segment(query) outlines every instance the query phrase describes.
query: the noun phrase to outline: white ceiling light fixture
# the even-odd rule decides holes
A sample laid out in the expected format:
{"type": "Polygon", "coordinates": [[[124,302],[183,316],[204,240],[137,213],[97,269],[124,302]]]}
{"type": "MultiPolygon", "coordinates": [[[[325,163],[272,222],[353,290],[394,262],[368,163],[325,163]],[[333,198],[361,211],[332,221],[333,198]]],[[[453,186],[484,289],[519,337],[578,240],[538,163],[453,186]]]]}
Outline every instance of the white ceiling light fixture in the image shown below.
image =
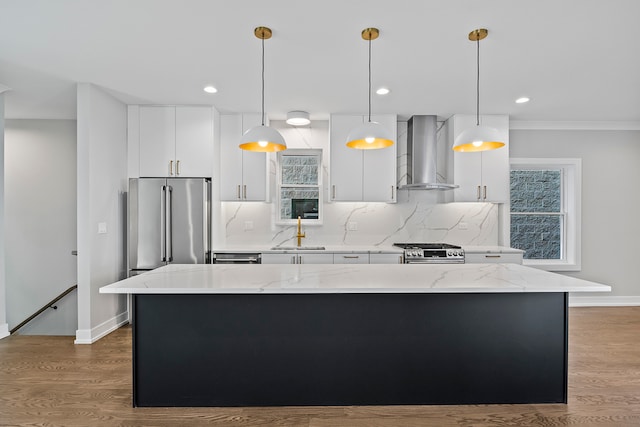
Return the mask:
{"type": "Polygon", "coordinates": [[[376,94],[381,95],[385,95],[389,93],[390,93],[390,91],[389,89],[385,87],[382,87],[376,90],[376,94]]]}
{"type": "Polygon", "coordinates": [[[480,126],[479,102],[480,94],[479,87],[480,78],[479,41],[485,38],[488,34],[488,29],[476,29],[469,33],[468,39],[477,43],[477,68],[476,91],[476,126],[464,131],[456,138],[453,150],[460,152],[476,152],[497,149],[505,145],[498,130],[492,127],[484,126],[480,126]]]}
{"type": "Polygon", "coordinates": [[[526,103],[530,101],[530,98],[526,97],[521,97],[517,99],[516,100],[515,102],[519,104],[526,103]]]}
{"type": "Polygon", "coordinates": [[[214,86],[210,85],[206,86],[205,86],[203,90],[207,93],[214,94],[212,93],[217,93],[218,91],[214,86]]]}
{"type": "Polygon", "coordinates": [[[371,41],[379,37],[379,30],[376,28],[365,28],[361,34],[363,39],[368,41],[369,53],[369,74],[368,97],[369,103],[368,122],[352,130],[348,136],[346,145],[351,148],[360,149],[379,149],[388,147],[394,144],[393,139],[389,131],[378,123],[371,121],[371,95],[372,91],[371,84],[371,41]]]}
{"type": "Polygon", "coordinates": [[[270,127],[265,125],[264,96],[264,40],[271,38],[272,34],[271,28],[263,27],[256,27],[253,34],[262,41],[262,78],[261,76],[262,87],[261,97],[262,103],[261,117],[262,123],[260,126],[256,126],[248,130],[243,135],[239,147],[244,150],[260,152],[273,152],[285,150],[287,147],[284,139],[278,131],[270,127]]]}
{"type": "Polygon", "coordinates": [[[304,126],[310,124],[309,113],[304,111],[289,111],[287,115],[286,123],[293,126],[304,126]]]}

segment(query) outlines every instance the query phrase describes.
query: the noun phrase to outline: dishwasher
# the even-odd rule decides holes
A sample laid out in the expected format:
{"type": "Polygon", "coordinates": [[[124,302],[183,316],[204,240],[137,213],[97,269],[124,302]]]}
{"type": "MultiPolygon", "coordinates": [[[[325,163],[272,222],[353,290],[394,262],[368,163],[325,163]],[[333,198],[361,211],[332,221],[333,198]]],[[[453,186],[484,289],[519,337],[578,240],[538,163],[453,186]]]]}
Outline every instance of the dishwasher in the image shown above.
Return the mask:
{"type": "Polygon", "coordinates": [[[212,264],[261,264],[261,253],[226,253],[214,253],[212,259],[212,264]]]}

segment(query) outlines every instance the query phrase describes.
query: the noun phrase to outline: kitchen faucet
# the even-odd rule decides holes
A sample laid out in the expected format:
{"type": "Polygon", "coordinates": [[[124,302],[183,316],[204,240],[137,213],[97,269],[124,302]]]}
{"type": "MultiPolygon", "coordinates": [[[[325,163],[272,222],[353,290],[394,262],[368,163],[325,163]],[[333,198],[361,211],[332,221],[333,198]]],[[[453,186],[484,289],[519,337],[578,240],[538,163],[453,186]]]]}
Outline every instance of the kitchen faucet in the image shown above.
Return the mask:
{"type": "Polygon", "coordinates": [[[297,235],[296,233],[297,240],[297,247],[300,247],[301,245],[301,239],[306,237],[306,233],[302,233],[301,226],[301,218],[302,217],[298,216],[297,229],[297,235]]]}

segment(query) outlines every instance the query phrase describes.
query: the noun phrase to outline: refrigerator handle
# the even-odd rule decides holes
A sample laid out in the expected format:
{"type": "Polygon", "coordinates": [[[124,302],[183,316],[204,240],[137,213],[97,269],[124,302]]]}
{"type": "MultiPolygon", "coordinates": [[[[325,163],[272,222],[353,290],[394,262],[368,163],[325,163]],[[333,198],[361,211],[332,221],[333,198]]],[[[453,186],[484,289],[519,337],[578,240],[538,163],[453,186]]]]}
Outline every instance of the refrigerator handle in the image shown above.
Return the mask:
{"type": "Polygon", "coordinates": [[[164,262],[166,261],[166,249],[165,245],[166,217],[165,218],[166,210],[166,185],[161,186],[160,205],[161,205],[160,212],[160,251],[161,261],[164,262]]]}
{"type": "Polygon", "coordinates": [[[167,187],[167,193],[166,222],[166,235],[167,257],[167,262],[172,262],[172,188],[169,184],[167,187]]]}

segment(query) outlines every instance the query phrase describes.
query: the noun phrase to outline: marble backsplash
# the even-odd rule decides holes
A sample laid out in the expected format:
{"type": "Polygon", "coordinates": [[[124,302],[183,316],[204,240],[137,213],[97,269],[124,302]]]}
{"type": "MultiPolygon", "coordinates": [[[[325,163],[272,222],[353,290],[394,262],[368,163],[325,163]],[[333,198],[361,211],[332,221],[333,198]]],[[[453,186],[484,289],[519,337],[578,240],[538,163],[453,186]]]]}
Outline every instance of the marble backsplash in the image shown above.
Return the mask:
{"type": "MultiPolygon", "coordinates": [[[[323,225],[304,225],[305,236],[304,245],[390,245],[395,242],[442,242],[465,245],[498,245],[499,215],[498,206],[491,203],[443,203],[443,193],[438,191],[399,190],[396,204],[353,202],[342,202],[328,203],[328,139],[329,121],[314,121],[310,127],[294,128],[282,122],[272,121],[270,125],[279,130],[287,142],[289,148],[319,148],[323,150],[323,225]]],[[[254,202],[221,202],[219,219],[222,223],[220,228],[224,236],[218,236],[214,245],[287,245],[295,244],[296,225],[276,225],[276,203],[254,202]]],[[[398,122],[398,183],[406,182],[406,122],[398,122]]],[[[269,187],[271,195],[275,194],[276,154],[269,154],[269,187]]]]}

